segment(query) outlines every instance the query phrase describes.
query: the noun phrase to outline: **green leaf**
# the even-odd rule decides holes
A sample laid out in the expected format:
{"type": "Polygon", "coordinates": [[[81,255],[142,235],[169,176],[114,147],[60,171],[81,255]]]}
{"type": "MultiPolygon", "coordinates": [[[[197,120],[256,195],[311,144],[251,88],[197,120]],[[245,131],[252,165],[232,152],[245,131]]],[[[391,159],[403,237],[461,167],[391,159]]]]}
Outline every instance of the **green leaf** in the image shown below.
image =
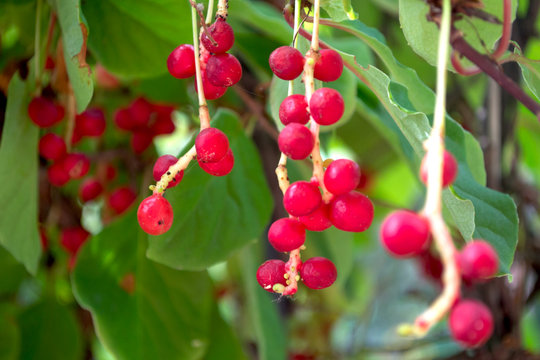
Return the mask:
{"type": "Polygon", "coordinates": [[[212,314],[211,327],[208,351],[205,355],[204,360],[220,360],[224,359],[245,360],[249,359],[245,354],[239,341],[232,329],[223,319],[220,314],[217,306],[214,306],[212,314]]]}
{"type": "Polygon", "coordinates": [[[23,263],[28,271],[32,274],[36,273],[41,251],[38,229],[37,188],[38,151],[37,146],[39,129],[27,117],[27,100],[29,96],[29,91],[25,83],[16,74],[11,80],[8,91],[8,99],[0,149],[0,203],[5,209],[9,209],[9,215],[0,216],[0,242],[19,262],[23,263]]]}
{"type": "Polygon", "coordinates": [[[119,359],[199,359],[205,352],[208,341],[210,318],[212,307],[212,287],[207,274],[202,272],[181,272],[150,261],[143,255],[146,244],[145,237],[137,223],[135,211],[131,211],[106,228],[103,232],[90,239],[79,254],[76,267],[72,277],[74,294],[78,302],[92,313],[97,334],[105,347],[119,359]]]}
{"type": "Polygon", "coordinates": [[[335,21],[351,20],[357,18],[357,15],[352,8],[350,0],[321,0],[320,5],[328,14],[331,18],[335,21]]]}
{"type": "MultiPolygon", "coordinates": [[[[147,254],[150,259],[178,269],[197,270],[204,269],[227,258],[235,251],[258,238],[268,223],[273,206],[271,196],[266,182],[257,150],[251,140],[247,138],[235,114],[229,111],[219,110],[212,121],[213,125],[226,133],[235,157],[235,164],[231,173],[223,177],[214,177],[204,172],[196,163],[192,163],[187,169],[180,185],[167,193],[167,197],[173,206],[175,219],[170,230],[163,235],[151,238],[147,254]]],[[[191,142],[186,149],[192,146],[191,142]]]]}
{"type": "Polygon", "coordinates": [[[19,323],[21,330],[21,352],[20,359],[29,360],[33,359],[38,360],[55,360],[59,359],[72,360],[81,360],[83,353],[83,349],[81,335],[81,331],[73,311],[69,308],[60,304],[56,301],[52,299],[45,299],[44,301],[31,306],[19,315],[19,323]]]}
{"type": "Polygon", "coordinates": [[[15,310],[15,306],[9,303],[0,303],[0,324],[3,324],[0,327],[0,359],[5,360],[14,360],[19,359],[19,356],[21,344],[21,336],[19,326],[14,315],[15,310]]]}
{"type": "Polygon", "coordinates": [[[19,287],[20,284],[26,275],[26,271],[23,265],[22,265],[13,258],[13,256],[4,249],[0,247],[0,295],[9,294],[15,293],[19,287]]]}
{"type": "Polygon", "coordinates": [[[531,92],[535,95],[537,99],[540,99],[540,61],[531,60],[521,55],[521,50],[516,46],[514,49],[514,53],[518,55],[516,60],[521,68],[522,76],[527,86],[531,92]]]}

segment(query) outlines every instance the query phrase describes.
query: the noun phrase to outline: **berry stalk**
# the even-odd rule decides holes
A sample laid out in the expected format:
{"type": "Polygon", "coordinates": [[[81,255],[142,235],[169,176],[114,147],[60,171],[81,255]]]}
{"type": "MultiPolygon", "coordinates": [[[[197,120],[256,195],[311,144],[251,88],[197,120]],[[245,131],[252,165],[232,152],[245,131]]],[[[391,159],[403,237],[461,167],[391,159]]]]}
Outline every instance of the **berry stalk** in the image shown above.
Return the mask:
{"type": "Polygon", "coordinates": [[[220,17],[226,20],[228,15],[228,0],[219,0],[218,3],[218,9],[217,7],[216,17],[220,17]]]}
{"type": "Polygon", "coordinates": [[[176,163],[168,168],[167,172],[165,172],[155,186],[154,185],[150,186],[150,190],[152,190],[154,194],[160,194],[164,192],[167,188],[169,184],[175,177],[178,173],[186,169],[190,162],[195,158],[197,153],[194,145],[188,152],[178,159],[176,163]]]}
{"type": "Polygon", "coordinates": [[[200,124],[201,130],[210,127],[210,118],[208,109],[203,89],[202,73],[201,71],[199,41],[199,28],[197,22],[197,13],[196,4],[192,3],[192,23],[193,39],[193,43],[195,58],[196,79],[198,91],[199,113],[200,124]]]}

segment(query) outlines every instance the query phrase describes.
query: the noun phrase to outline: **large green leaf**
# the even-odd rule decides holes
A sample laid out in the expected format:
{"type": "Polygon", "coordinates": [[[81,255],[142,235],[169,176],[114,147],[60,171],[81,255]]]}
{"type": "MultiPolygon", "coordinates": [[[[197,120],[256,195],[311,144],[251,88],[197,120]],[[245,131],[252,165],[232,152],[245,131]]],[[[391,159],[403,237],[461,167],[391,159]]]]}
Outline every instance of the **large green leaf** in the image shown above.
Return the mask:
{"type": "Polygon", "coordinates": [[[15,293],[27,273],[26,272],[24,266],[15,260],[13,256],[4,249],[0,247],[0,295],[15,293]]]}
{"type": "Polygon", "coordinates": [[[351,5],[350,0],[322,0],[320,5],[328,14],[334,21],[341,21],[351,19],[355,19],[357,16],[354,11],[351,5]]]}
{"type": "Polygon", "coordinates": [[[6,303],[0,303],[0,324],[3,324],[0,327],[0,359],[5,360],[14,360],[19,359],[20,348],[21,344],[21,337],[19,325],[14,314],[16,310],[15,306],[10,303],[4,302],[6,303]]]}
{"type": "Polygon", "coordinates": [[[8,91],[8,100],[0,150],[0,203],[6,211],[0,218],[0,242],[19,262],[23,263],[30,273],[36,273],[41,251],[38,229],[37,189],[38,149],[37,151],[38,129],[28,118],[27,111],[29,92],[27,85],[17,75],[12,78],[8,91]]]}
{"type": "Polygon", "coordinates": [[[105,347],[119,359],[200,359],[205,352],[208,343],[210,318],[212,311],[212,287],[207,274],[200,272],[185,272],[174,270],[149,260],[143,255],[146,244],[145,238],[137,223],[135,211],[131,211],[108,227],[101,233],[90,239],[80,253],[72,279],[75,297],[80,304],[91,312],[98,336],[105,347]]]}
{"type": "Polygon", "coordinates": [[[167,197],[173,206],[175,219],[170,230],[162,236],[150,237],[150,244],[147,255],[151,259],[178,269],[200,270],[228,258],[232,253],[248,243],[257,239],[268,223],[272,209],[272,199],[263,172],[257,150],[251,140],[247,138],[235,114],[229,111],[220,110],[214,117],[213,125],[226,133],[235,157],[235,165],[231,173],[223,177],[214,177],[204,172],[195,162],[188,167],[180,185],[167,192],[167,197]]]}
{"type": "Polygon", "coordinates": [[[223,319],[220,314],[217,306],[214,306],[212,314],[212,319],[208,351],[205,355],[204,360],[220,360],[224,359],[247,360],[247,358],[238,339],[231,328],[223,319]]]}

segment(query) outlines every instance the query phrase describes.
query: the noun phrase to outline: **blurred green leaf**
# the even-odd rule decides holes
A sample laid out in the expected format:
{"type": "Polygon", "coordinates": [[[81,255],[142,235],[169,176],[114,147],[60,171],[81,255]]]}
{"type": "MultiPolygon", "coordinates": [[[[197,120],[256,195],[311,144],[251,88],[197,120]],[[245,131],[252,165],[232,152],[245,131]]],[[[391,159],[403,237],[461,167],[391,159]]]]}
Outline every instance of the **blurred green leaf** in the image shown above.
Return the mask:
{"type": "Polygon", "coordinates": [[[353,10],[351,5],[350,0],[322,0],[320,5],[328,14],[334,21],[340,21],[352,19],[356,19],[357,15],[353,10]]]}
{"type": "Polygon", "coordinates": [[[21,344],[21,336],[19,326],[15,314],[15,307],[9,303],[0,303],[0,324],[3,324],[0,327],[0,359],[5,360],[14,360],[19,359],[19,356],[21,344]]]}
{"type": "Polygon", "coordinates": [[[535,354],[540,354],[540,343],[537,341],[540,337],[540,300],[538,297],[537,300],[531,303],[531,305],[522,315],[522,319],[520,325],[522,335],[522,339],[523,347],[527,350],[535,354]]]}
{"type": "Polygon", "coordinates": [[[235,334],[227,323],[223,319],[220,314],[217,306],[214,306],[212,314],[211,326],[208,350],[204,358],[206,360],[220,360],[225,359],[244,360],[248,359],[243,350],[235,334]]]}
{"type": "Polygon", "coordinates": [[[520,49],[516,46],[514,49],[514,53],[518,56],[516,60],[520,66],[523,79],[525,83],[531,92],[535,95],[537,99],[540,99],[540,61],[536,60],[531,60],[521,55],[520,49]]]}
{"type": "Polygon", "coordinates": [[[11,294],[16,292],[21,282],[27,274],[25,269],[23,265],[15,260],[12,255],[2,248],[0,248],[0,295],[11,294]]]}

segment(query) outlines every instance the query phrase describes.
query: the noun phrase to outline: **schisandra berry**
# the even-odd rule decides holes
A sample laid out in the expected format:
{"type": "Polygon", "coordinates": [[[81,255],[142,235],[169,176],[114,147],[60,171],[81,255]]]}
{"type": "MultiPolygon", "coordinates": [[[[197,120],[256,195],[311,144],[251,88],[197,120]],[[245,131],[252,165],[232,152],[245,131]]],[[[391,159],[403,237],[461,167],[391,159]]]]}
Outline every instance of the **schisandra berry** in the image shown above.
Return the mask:
{"type": "Polygon", "coordinates": [[[481,240],[474,240],[466,245],[461,251],[458,256],[458,261],[463,279],[470,281],[479,281],[492,277],[497,273],[498,267],[498,257],[497,253],[491,245],[485,241],[481,240]]]}
{"type": "Polygon", "coordinates": [[[171,52],[167,59],[167,67],[170,74],[174,77],[179,79],[183,79],[191,77],[195,75],[195,60],[194,49],[192,45],[186,44],[182,44],[175,49],[171,52]]]}
{"type": "Polygon", "coordinates": [[[336,90],[329,88],[318,88],[313,94],[310,100],[309,107],[311,115],[315,121],[320,125],[331,125],[339,121],[343,114],[345,108],[343,99],[340,93],[336,90]]]}
{"type": "Polygon", "coordinates": [[[329,216],[329,205],[322,203],[317,209],[308,215],[299,217],[299,221],[305,226],[307,230],[314,231],[324,231],[332,226],[329,216]]]}
{"type": "Polygon", "coordinates": [[[130,115],[135,127],[143,128],[146,127],[150,119],[151,115],[153,111],[153,107],[151,103],[143,97],[139,97],[132,102],[128,108],[130,115]]]}
{"type": "Polygon", "coordinates": [[[340,230],[352,232],[362,232],[369,228],[372,222],[374,214],[374,209],[372,204],[368,197],[361,193],[352,190],[351,192],[339,195],[334,198],[330,204],[330,218],[334,226],[340,230]]]}
{"type": "Polygon", "coordinates": [[[199,161],[199,166],[206,172],[211,175],[216,176],[224,176],[230,173],[234,166],[234,156],[232,150],[229,148],[225,156],[220,160],[216,162],[203,162],[199,161]]]}
{"type": "Polygon", "coordinates": [[[47,176],[50,183],[55,186],[59,187],[65,185],[70,179],[69,173],[65,170],[63,161],[58,161],[49,166],[47,170],[47,176]]]}
{"type": "Polygon", "coordinates": [[[166,134],[172,134],[176,129],[176,128],[175,124],[171,118],[162,118],[158,117],[150,126],[150,130],[153,136],[163,135],[166,134]]]}
{"type": "Polygon", "coordinates": [[[218,129],[210,127],[202,130],[197,136],[195,142],[195,146],[197,154],[197,158],[199,162],[216,162],[222,159],[227,153],[229,149],[229,142],[225,133],[218,129]]]}
{"type": "Polygon", "coordinates": [[[83,203],[87,202],[96,198],[103,192],[103,185],[97,180],[93,178],[88,178],[80,184],[79,191],[79,197],[83,203]]]}
{"type": "Polygon", "coordinates": [[[421,216],[413,212],[404,210],[399,210],[393,212],[386,217],[381,226],[380,233],[380,239],[383,246],[391,255],[400,258],[412,257],[421,253],[429,247],[430,237],[429,222],[421,216]]]}
{"type": "Polygon", "coordinates": [[[66,145],[63,139],[59,136],[52,133],[50,133],[45,135],[40,139],[39,144],[39,152],[41,156],[49,160],[55,161],[61,159],[66,153],[66,145]]]}
{"type": "Polygon", "coordinates": [[[305,261],[300,269],[300,273],[302,280],[306,286],[312,289],[323,289],[332,285],[337,278],[337,271],[333,262],[328,259],[321,257],[314,257],[305,261]]]}
{"type": "Polygon", "coordinates": [[[320,206],[322,199],[319,189],[315,184],[305,181],[297,181],[290,185],[283,196],[283,204],[287,212],[291,215],[296,217],[308,215],[316,210],[320,206]]]}
{"type": "Polygon", "coordinates": [[[272,52],[269,58],[269,64],[272,71],[278,78],[285,80],[293,80],[301,74],[303,70],[305,60],[302,54],[295,48],[288,46],[281,46],[272,52]]]}
{"type": "Polygon", "coordinates": [[[293,160],[302,160],[309,156],[314,147],[314,139],[310,130],[303,125],[295,123],[291,123],[284,128],[279,135],[278,140],[278,144],[281,151],[293,160]]]}
{"type": "Polygon", "coordinates": [[[61,106],[56,104],[52,101],[43,97],[35,97],[30,101],[28,108],[28,113],[31,120],[39,127],[44,128],[52,126],[56,124],[62,120],[64,116],[64,108],[61,106]]]}
{"type": "Polygon", "coordinates": [[[73,179],[77,179],[81,178],[87,174],[89,170],[90,166],[90,160],[85,154],[81,153],[70,153],[62,160],[65,172],[68,173],[69,177],[73,179]]]}
{"type": "Polygon", "coordinates": [[[277,251],[284,252],[295,250],[304,244],[306,235],[305,231],[305,227],[301,222],[296,219],[290,218],[281,218],[274,222],[270,227],[268,234],[268,238],[270,243],[277,251]]]}
{"type": "Polygon", "coordinates": [[[435,256],[429,250],[423,252],[416,257],[421,273],[429,280],[436,281],[434,282],[440,283],[443,270],[443,265],[439,257],[435,256]]]}
{"type": "Polygon", "coordinates": [[[143,200],[140,204],[137,212],[137,216],[140,227],[147,233],[151,235],[159,235],[164,233],[170,229],[173,221],[173,209],[169,202],[160,194],[154,194],[143,200]]]}
{"type": "Polygon", "coordinates": [[[314,71],[314,77],[319,80],[326,82],[331,82],[337,80],[341,75],[343,71],[343,61],[339,53],[334,50],[330,49],[321,49],[319,59],[315,64],[314,71]]]}
{"type": "Polygon", "coordinates": [[[65,229],[61,232],[61,238],[60,243],[63,248],[72,255],[76,255],[80,248],[88,239],[90,234],[86,230],[79,226],[65,229]]]}
{"type": "Polygon", "coordinates": [[[485,343],[489,338],[493,331],[493,317],[490,310],[481,302],[474,300],[461,300],[451,310],[448,323],[452,337],[463,346],[469,348],[477,347],[485,343]]]}
{"type": "Polygon", "coordinates": [[[135,200],[137,196],[133,189],[127,186],[123,186],[118,188],[111,193],[108,198],[108,204],[111,209],[117,214],[121,214],[127,210],[131,206],[135,200]]]}
{"type": "Polygon", "coordinates": [[[235,56],[227,53],[211,56],[209,59],[206,68],[206,74],[209,82],[216,86],[229,87],[239,82],[242,76],[242,68],[240,63],[235,56]]]}
{"type": "MultiPolygon", "coordinates": [[[[445,150],[443,157],[443,165],[442,184],[443,188],[448,186],[454,182],[457,176],[458,164],[454,156],[449,152],[445,150]]],[[[428,178],[428,173],[427,156],[424,157],[421,164],[420,175],[421,179],[424,184],[427,184],[428,178]]]]}
{"type": "MultiPolygon", "coordinates": [[[[156,182],[160,180],[163,174],[167,172],[170,166],[174,165],[178,160],[175,156],[171,155],[161,155],[156,161],[153,168],[153,177],[156,182]]],[[[182,170],[176,174],[173,178],[173,180],[169,182],[167,188],[171,188],[177,185],[181,180],[185,171],[182,170]]]]}
{"type": "MultiPolygon", "coordinates": [[[[227,87],[213,85],[209,80],[207,76],[206,72],[205,70],[202,74],[202,81],[203,85],[204,95],[207,100],[214,100],[219,98],[224,95],[227,90],[227,87]]],[[[197,81],[195,81],[195,89],[198,93],[198,88],[197,81]]]]}
{"type": "Polygon", "coordinates": [[[76,116],[75,130],[80,136],[99,137],[104,133],[106,127],[106,123],[105,116],[102,110],[98,108],[91,108],[76,116]]]}
{"type": "Polygon", "coordinates": [[[281,121],[285,126],[291,123],[298,123],[304,125],[309,122],[310,116],[308,110],[308,105],[304,95],[296,94],[288,96],[284,99],[280,105],[279,110],[279,117],[281,121]]]}
{"type": "Polygon", "coordinates": [[[219,17],[208,29],[211,37],[212,37],[216,44],[213,44],[212,42],[204,32],[201,38],[201,42],[204,47],[210,52],[217,54],[225,53],[233,46],[234,42],[234,32],[232,28],[226,21],[219,17]]]}
{"type": "Polygon", "coordinates": [[[134,131],[131,140],[131,145],[133,150],[136,154],[140,154],[146,150],[152,143],[153,139],[153,134],[150,132],[146,130],[142,130],[138,131],[134,131]]]}
{"type": "Polygon", "coordinates": [[[135,128],[136,125],[132,119],[131,112],[127,109],[120,109],[115,113],[114,117],[114,121],[117,127],[122,130],[131,131],[135,128]]]}
{"type": "Polygon", "coordinates": [[[264,289],[269,292],[274,292],[273,288],[275,284],[280,284],[284,286],[287,286],[285,277],[284,276],[286,272],[285,269],[285,262],[275,259],[265,261],[258,269],[256,275],[257,280],[260,286],[264,289]]]}
{"type": "Polygon", "coordinates": [[[346,193],[356,189],[360,180],[360,174],[361,176],[360,168],[356,162],[346,159],[337,159],[339,160],[332,161],[325,171],[323,181],[328,191],[335,195],[346,193]]]}

